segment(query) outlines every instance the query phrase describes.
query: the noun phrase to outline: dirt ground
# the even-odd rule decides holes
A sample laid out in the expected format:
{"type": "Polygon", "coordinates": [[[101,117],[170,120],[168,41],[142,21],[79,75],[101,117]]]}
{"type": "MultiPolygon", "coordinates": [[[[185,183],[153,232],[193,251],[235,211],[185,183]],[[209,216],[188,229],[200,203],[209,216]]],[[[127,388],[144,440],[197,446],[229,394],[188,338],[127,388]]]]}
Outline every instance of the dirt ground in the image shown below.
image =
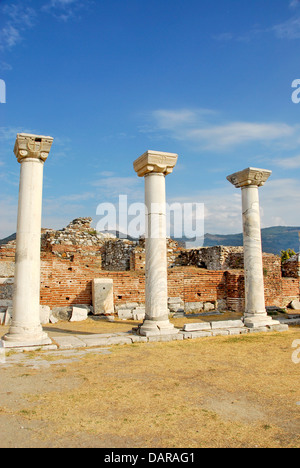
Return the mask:
{"type": "MultiPolygon", "coordinates": [[[[291,346],[300,338],[299,327],[291,327],[288,332],[280,333],[273,332],[238,336],[215,337],[164,343],[142,343],[104,348],[94,348],[66,351],[61,350],[18,353],[10,352],[0,358],[0,448],[27,447],[48,447],[160,448],[235,447],[300,447],[300,391],[299,387],[300,365],[293,362],[292,357],[296,350],[291,346]]],[[[66,333],[91,333],[91,325],[95,333],[112,331],[125,331],[133,325],[127,322],[104,325],[91,323],[65,324],[46,327],[49,334],[66,333]]]]}

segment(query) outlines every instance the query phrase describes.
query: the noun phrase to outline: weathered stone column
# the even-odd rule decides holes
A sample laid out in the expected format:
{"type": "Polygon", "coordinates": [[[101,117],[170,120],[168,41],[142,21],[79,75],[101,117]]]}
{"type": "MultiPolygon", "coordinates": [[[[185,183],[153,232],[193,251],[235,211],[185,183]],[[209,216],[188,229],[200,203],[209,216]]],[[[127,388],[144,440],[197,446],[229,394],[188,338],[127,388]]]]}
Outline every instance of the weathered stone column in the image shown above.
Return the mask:
{"type": "Polygon", "coordinates": [[[148,151],[134,162],[134,168],[139,177],[145,177],[145,192],[146,226],[145,246],[146,252],[146,283],[145,287],[146,305],[146,313],[144,322],[140,329],[140,334],[147,336],[163,334],[178,333],[178,330],[170,323],[168,315],[168,295],[167,272],[166,224],[166,198],[165,177],[172,172],[177,162],[178,154],[148,151]]]}
{"type": "Polygon", "coordinates": [[[236,187],[242,189],[243,236],[244,238],[244,260],[245,282],[245,305],[244,322],[247,327],[251,328],[277,324],[280,324],[267,315],[265,303],[262,252],[260,211],[258,187],[262,187],[272,173],[271,171],[254,168],[249,168],[226,177],[236,187]]]}
{"type": "Polygon", "coordinates": [[[26,134],[18,134],[15,145],[14,152],[21,166],[20,177],[17,232],[16,258],[12,324],[8,334],[3,337],[3,343],[5,347],[35,346],[50,344],[51,341],[41,327],[39,311],[40,305],[40,257],[41,235],[42,194],[43,182],[43,167],[51,148],[53,138],[26,134]]]}

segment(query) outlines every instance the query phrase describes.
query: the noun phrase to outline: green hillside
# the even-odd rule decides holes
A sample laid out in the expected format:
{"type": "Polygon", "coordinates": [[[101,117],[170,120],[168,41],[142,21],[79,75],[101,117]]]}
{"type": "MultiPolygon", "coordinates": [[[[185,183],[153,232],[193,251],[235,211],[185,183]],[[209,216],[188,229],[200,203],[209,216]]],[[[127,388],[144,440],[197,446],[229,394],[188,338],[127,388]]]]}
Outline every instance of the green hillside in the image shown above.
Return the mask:
{"type": "MultiPolygon", "coordinates": [[[[280,254],[281,250],[286,250],[289,248],[293,249],[295,252],[299,252],[299,237],[300,227],[293,227],[277,226],[268,228],[262,229],[262,241],[263,251],[267,253],[280,254]]],[[[243,235],[241,234],[225,235],[220,235],[206,234],[204,244],[205,247],[218,245],[231,246],[243,246],[243,235]]]]}
{"type": "MultiPolygon", "coordinates": [[[[296,253],[300,251],[299,242],[299,237],[300,227],[293,227],[277,226],[268,228],[262,229],[262,239],[263,251],[267,253],[280,254],[281,250],[293,249],[296,253]]],[[[220,245],[227,246],[243,246],[243,237],[242,232],[238,234],[225,235],[211,234],[205,234],[204,247],[220,245]]],[[[0,245],[5,244],[9,241],[15,239],[16,235],[14,234],[0,241],[0,245]]],[[[187,239],[175,239],[178,241],[187,241],[187,239]]],[[[119,232],[114,232],[118,237],[119,232]]],[[[130,240],[134,240],[131,237],[130,240]]]]}

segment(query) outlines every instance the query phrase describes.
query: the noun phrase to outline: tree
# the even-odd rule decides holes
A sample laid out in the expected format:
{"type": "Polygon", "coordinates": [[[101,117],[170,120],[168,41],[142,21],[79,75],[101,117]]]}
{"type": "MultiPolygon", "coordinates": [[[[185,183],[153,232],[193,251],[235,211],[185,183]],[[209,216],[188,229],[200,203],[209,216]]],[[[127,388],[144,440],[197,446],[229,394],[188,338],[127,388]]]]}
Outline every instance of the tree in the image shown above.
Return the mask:
{"type": "Polygon", "coordinates": [[[281,250],[281,261],[282,263],[289,259],[295,255],[296,255],[296,252],[292,249],[288,249],[286,250],[281,250]]]}

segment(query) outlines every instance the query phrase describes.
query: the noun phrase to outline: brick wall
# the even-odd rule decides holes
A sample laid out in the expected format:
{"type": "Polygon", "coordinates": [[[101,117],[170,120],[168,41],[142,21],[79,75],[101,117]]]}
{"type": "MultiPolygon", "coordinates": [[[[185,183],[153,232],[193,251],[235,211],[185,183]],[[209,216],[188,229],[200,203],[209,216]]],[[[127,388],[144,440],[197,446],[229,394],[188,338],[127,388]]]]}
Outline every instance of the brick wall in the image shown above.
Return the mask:
{"type": "Polygon", "coordinates": [[[282,273],[284,277],[296,278],[300,278],[300,254],[298,254],[285,261],[282,266],[282,273]]]}
{"type": "MultiPolygon", "coordinates": [[[[41,255],[41,304],[52,306],[65,306],[75,304],[91,304],[92,300],[91,286],[93,278],[101,277],[112,278],[114,282],[114,296],[116,305],[128,302],[144,303],[145,277],[145,255],[142,243],[138,246],[129,242],[126,249],[119,245],[121,241],[109,241],[109,245],[115,247],[111,250],[103,251],[103,245],[98,245],[96,241],[90,245],[61,245],[56,238],[44,245],[41,255]],[[114,256],[109,267],[110,271],[104,270],[109,264],[107,253],[111,254],[116,251],[125,260],[116,266],[114,256]],[[129,265],[130,271],[124,271],[129,265]],[[115,271],[119,267],[122,271],[115,271]]],[[[212,270],[193,266],[176,266],[182,251],[173,241],[168,243],[168,258],[169,262],[168,281],[168,291],[169,297],[181,297],[184,302],[216,302],[220,300],[227,300],[227,305],[234,310],[244,310],[244,275],[242,269],[232,269],[233,264],[237,268],[241,263],[241,254],[239,250],[219,250],[222,254],[217,261],[221,258],[230,265],[231,269],[212,270]]],[[[294,299],[299,299],[299,277],[282,278],[280,258],[269,254],[264,254],[263,258],[266,305],[286,306],[294,299]]],[[[15,243],[13,242],[0,247],[0,277],[12,277],[15,252],[15,243]]],[[[0,287],[0,295],[7,297],[7,287],[4,282],[0,287]]]]}

